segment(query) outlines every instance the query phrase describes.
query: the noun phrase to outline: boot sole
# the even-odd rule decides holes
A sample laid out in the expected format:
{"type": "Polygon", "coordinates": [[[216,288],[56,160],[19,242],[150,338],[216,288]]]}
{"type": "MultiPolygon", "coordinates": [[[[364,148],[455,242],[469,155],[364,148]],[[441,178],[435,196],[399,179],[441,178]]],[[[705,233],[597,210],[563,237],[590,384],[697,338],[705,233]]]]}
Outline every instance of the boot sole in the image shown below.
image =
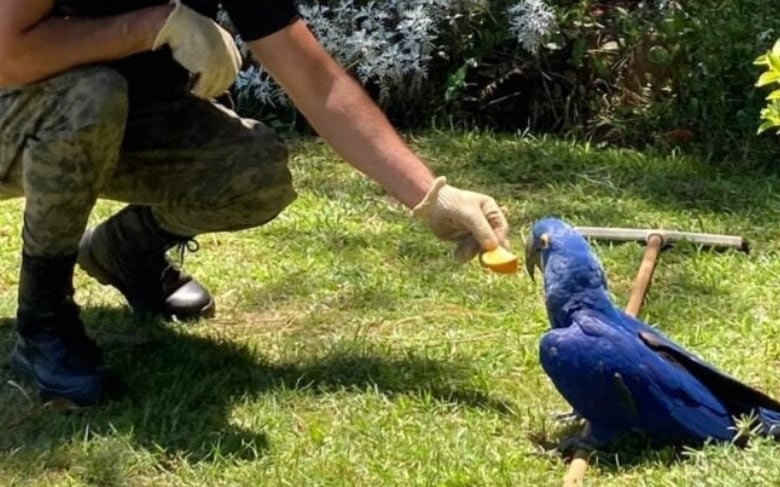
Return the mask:
{"type": "MultiPolygon", "coordinates": [[[[161,314],[166,320],[173,320],[174,318],[179,321],[186,322],[190,322],[214,317],[216,313],[216,307],[215,302],[212,298],[206,305],[196,310],[184,312],[180,311],[176,312],[166,308],[161,314]]],[[[150,315],[142,311],[135,314],[141,318],[147,317],[150,315]]]]}

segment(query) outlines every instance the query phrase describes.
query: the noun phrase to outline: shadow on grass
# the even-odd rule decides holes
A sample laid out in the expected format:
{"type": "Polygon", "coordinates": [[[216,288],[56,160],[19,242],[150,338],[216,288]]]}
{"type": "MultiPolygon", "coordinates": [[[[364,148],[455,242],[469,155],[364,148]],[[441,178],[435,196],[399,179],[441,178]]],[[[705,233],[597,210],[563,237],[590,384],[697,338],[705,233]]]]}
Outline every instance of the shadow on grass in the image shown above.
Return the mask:
{"type": "MultiPolygon", "coordinates": [[[[340,391],[356,392],[377,391],[389,397],[401,395],[431,398],[441,403],[493,410],[500,414],[511,413],[511,404],[460,384],[468,384],[472,374],[467,364],[443,362],[407,354],[402,357],[389,357],[366,350],[366,344],[347,344],[321,356],[294,363],[270,363],[263,360],[261,352],[227,340],[204,338],[176,332],[174,327],[151,323],[122,342],[107,339],[115,328],[130,324],[131,318],[119,309],[85,309],[85,322],[108,324],[92,332],[105,351],[108,362],[120,372],[130,387],[128,395],[120,401],[70,414],[36,414],[25,417],[25,410],[32,408],[15,387],[0,388],[0,425],[4,433],[0,437],[0,452],[35,457],[40,451],[88,432],[94,434],[129,433],[133,442],[151,451],[163,450],[166,455],[186,457],[191,462],[212,461],[215,454],[240,459],[254,459],[267,450],[275,434],[273,430],[259,431],[245,429],[229,422],[233,406],[264,394],[290,390],[316,395],[340,391]]],[[[1,326],[0,345],[7,351],[13,338],[11,326],[1,326]]],[[[0,374],[3,384],[12,378],[4,369],[0,374]]]]}

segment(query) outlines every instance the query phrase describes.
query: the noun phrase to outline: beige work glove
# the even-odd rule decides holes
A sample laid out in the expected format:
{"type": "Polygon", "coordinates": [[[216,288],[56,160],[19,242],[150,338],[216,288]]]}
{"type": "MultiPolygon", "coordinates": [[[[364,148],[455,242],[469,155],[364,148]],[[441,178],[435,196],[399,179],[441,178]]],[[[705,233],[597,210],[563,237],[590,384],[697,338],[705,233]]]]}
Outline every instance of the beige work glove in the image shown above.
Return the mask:
{"type": "Polygon", "coordinates": [[[175,6],[156,38],[152,49],[155,50],[165,45],[169,46],[176,61],[198,78],[191,91],[195,96],[208,99],[222,95],[234,82],[241,66],[241,56],[231,34],[212,20],[198,13],[177,0],[170,1],[175,6]]]}
{"type": "Polygon", "coordinates": [[[436,237],[442,240],[458,242],[454,255],[459,262],[467,262],[484,250],[492,250],[500,245],[508,249],[510,245],[507,239],[508,225],[505,216],[493,198],[479,193],[458,189],[447,184],[446,178],[438,177],[434,182],[422,201],[412,209],[412,214],[426,223],[436,237]]]}

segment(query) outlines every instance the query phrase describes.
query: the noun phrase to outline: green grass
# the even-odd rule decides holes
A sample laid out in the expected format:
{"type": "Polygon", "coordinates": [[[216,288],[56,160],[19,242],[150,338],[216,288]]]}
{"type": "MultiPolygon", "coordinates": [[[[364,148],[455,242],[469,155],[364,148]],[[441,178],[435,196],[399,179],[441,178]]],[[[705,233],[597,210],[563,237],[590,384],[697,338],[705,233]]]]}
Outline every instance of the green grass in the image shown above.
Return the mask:
{"type": "MultiPolygon", "coordinates": [[[[186,267],[210,288],[218,300],[218,317],[193,325],[133,323],[117,292],[77,274],[78,294],[88,326],[131,387],[130,397],[107,406],[69,414],[39,408],[28,386],[17,387],[6,370],[0,371],[0,485],[220,485],[343,485],[558,486],[566,465],[549,446],[577,431],[555,423],[550,415],[568,409],[538,365],[537,342],[547,327],[540,288],[523,275],[505,276],[488,273],[474,263],[459,267],[449,258],[449,246],[440,244],[370,182],[339,161],[321,144],[301,143],[292,147],[299,198],[287,212],[263,229],[201,237],[201,251],[186,258],[186,267]]],[[[577,224],[670,228],[746,235],[753,243],[754,253],[710,252],[681,244],[663,254],[642,316],[723,369],[772,394],[780,397],[780,309],[777,305],[780,277],[777,175],[716,172],[695,159],[602,149],[556,141],[473,135],[434,133],[412,140],[436,169],[457,185],[490,192],[507,208],[517,249],[534,219],[553,214],[577,224]]],[[[779,485],[778,446],[760,440],[745,450],[716,445],[678,457],[669,452],[627,452],[599,457],[587,474],[588,486],[779,485]]],[[[19,257],[21,201],[3,202],[0,214],[0,315],[8,318],[0,327],[0,349],[10,349],[19,257]]],[[[617,302],[624,305],[643,250],[641,245],[598,245],[617,302]]],[[[92,222],[119,208],[115,203],[100,202],[92,222]]]]}

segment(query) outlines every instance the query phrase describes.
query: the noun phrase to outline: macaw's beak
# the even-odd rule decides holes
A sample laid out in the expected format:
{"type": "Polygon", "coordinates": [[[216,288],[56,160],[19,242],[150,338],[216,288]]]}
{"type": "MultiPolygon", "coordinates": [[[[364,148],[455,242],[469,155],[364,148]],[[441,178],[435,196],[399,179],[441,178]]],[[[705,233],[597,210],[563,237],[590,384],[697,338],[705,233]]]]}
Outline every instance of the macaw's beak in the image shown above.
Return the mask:
{"type": "Polygon", "coordinates": [[[535,282],[534,274],[536,266],[543,271],[541,257],[541,253],[536,249],[533,236],[527,240],[525,248],[525,266],[531,280],[535,282]]]}

